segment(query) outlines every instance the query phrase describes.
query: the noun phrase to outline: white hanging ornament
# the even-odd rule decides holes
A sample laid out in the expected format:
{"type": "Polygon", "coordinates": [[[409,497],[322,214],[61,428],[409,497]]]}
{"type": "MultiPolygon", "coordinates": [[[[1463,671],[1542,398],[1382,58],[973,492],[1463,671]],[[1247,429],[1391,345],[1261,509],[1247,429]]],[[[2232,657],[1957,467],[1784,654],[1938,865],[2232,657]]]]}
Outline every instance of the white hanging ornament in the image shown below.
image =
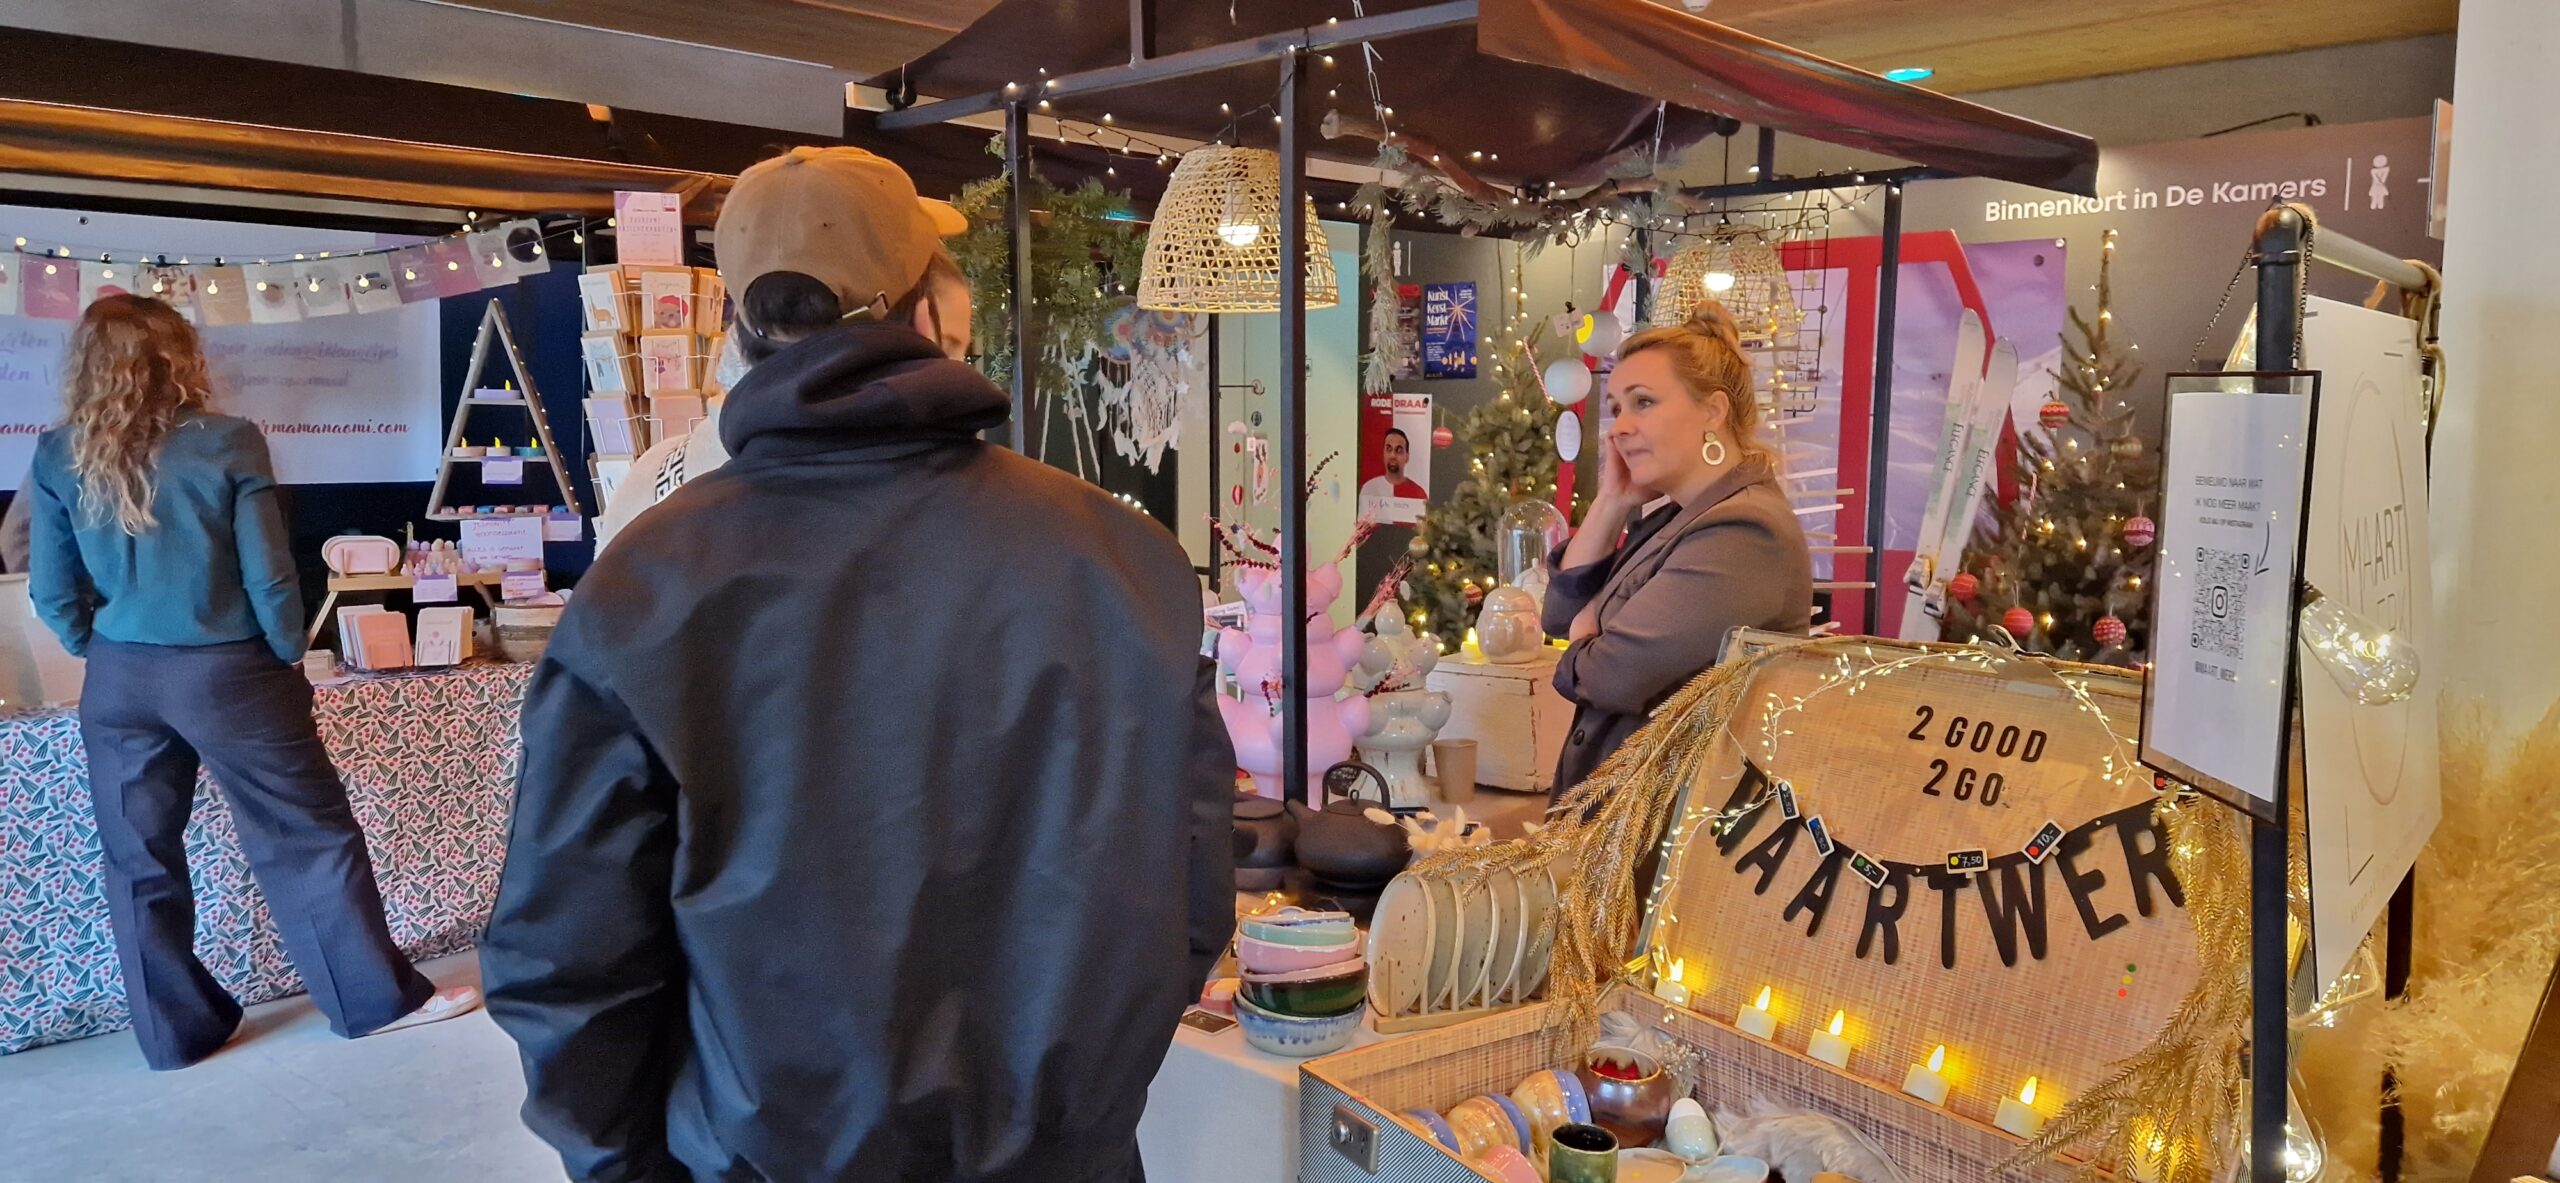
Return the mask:
{"type": "Polygon", "coordinates": [[[1555,430],[1556,449],[1561,461],[1570,462],[1576,461],[1582,442],[1582,427],[1579,415],[1568,409],[1559,416],[1555,430]]]}
{"type": "Polygon", "coordinates": [[[1543,387],[1548,396],[1559,405],[1572,406],[1581,402],[1591,392],[1592,376],[1587,364],[1579,358],[1565,358],[1549,364],[1543,372],[1543,387]]]}
{"type": "Polygon", "coordinates": [[[1613,355],[1621,340],[1621,328],[1614,315],[1602,313],[1587,313],[1582,316],[1574,335],[1585,357],[1605,358],[1613,355]]]}

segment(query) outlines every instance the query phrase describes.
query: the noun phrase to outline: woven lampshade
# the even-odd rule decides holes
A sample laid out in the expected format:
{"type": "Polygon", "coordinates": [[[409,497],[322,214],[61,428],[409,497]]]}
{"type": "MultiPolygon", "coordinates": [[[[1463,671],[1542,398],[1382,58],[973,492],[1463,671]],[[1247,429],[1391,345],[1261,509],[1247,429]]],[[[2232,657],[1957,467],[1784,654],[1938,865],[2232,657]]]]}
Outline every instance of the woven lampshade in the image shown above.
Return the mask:
{"type": "MultiPolygon", "coordinates": [[[[1138,293],[1138,306],[1147,310],[1219,313],[1266,312],[1281,310],[1279,159],[1272,151],[1212,144],[1186,153],[1173,173],[1150,228],[1138,293]]],[[[1309,201],[1306,216],[1306,307],[1327,309],[1339,301],[1337,282],[1328,242],[1309,201]]]]}
{"type": "Polygon", "coordinates": [[[1772,341],[1793,330],[1803,319],[1779,255],[1764,242],[1712,239],[1686,247],[1672,258],[1654,301],[1651,324],[1670,327],[1686,322],[1699,303],[1711,298],[1721,302],[1734,318],[1744,343],[1772,341]],[[1712,290],[1707,280],[1711,274],[1731,275],[1733,282],[1725,291],[1712,290]]]}

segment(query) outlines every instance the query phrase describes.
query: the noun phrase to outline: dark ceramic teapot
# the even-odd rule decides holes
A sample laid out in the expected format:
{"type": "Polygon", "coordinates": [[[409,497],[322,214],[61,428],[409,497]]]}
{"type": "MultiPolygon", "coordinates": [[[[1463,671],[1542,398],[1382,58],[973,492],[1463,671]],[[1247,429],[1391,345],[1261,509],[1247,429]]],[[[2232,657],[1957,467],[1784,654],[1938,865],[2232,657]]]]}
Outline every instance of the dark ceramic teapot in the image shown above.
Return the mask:
{"type": "Polygon", "coordinates": [[[1403,870],[1412,857],[1404,829],[1394,824],[1380,825],[1363,815],[1372,804],[1346,799],[1328,804],[1322,811],[1310,810],[1302,802],[1290,801],[1286,806],[1298,825],[1297,862],[1322,881],[1342,886],[1359,887],[1383,885],[1403,870]]]}
{"type": "Polygon", "coordinates": [[[1232,805],[1235,881],[1238,891],[1266,892],[1280,888],[1285,870],[1292,865],[1298,824],[1278,800],[1256,796],[1239,796],[1232,805]]]}

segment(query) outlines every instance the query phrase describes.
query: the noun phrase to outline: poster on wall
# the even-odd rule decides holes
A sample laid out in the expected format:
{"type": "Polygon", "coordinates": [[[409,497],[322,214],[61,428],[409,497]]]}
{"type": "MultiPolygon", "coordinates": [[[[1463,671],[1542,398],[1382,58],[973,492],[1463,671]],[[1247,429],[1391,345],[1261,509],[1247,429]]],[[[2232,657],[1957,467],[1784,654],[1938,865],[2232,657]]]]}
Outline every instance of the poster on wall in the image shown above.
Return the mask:
{"type": "Polygon", "coordinates": [[[2139,755],[2143,763],[2263,818],[2276,817],[2290,732],[2290,702],[2286,681],[2306,479],[2306,449],[2321,383],[2316,373],[2250,375],[2178,374],[2170,376],[2157,579],[2153,591],[2153,668],[2147,686],[2139,755]]]}
{"type": "Polygon", "coordinates": [[[1399,382],[1421,377],[1420,353],[1422,288],[1417,284],[1399,284],[1397,288],[1398,305],[1395,331],[1400,345],[1396,364],[1391,373],[1390,378],[1399,382]]]}
{"type": "Polygon", "coordinates": [[[2399,316],[2312,296],[2303,321],[2303,360],[2323,373],[2303,581],[2393,635],[2420,657],[2415,692],[2394,703],[2366,704],[2306,655],[2300,676],[2314,957],[2319,988],[2335,980],[2383,912],[2441,817],[2436,699],[2441,680],[2432,622],[2423,396],[2413,322],[2399,316]]]}
{"type": "Polygon", "coordinates": [[[1477,376],[1477,343],[1478,335],[1476,285],[1472,282],[1423,285],[1421,363],[1423,379],[1471,379],[1477,376]]]}
{"type": "Polygon", "coordinates": [[[1357,511],[1362,518],[1381,525],[1408,525],[1419,521],[1428,508],[1429,465],[1427,449],[1431,428],[1432,395],[1400,392],[1364,395],[1361,429],[1357,511]]]}
{"type": "MultiPolygon", "coordinates": [[[[212,377],[215,409],[257,422],[265,433],[279,481],[296,484],[433,480],[442,441],[440,309],[433,303],[404,304],[361,315],[336,315],[350,310],[336,271],[297,275],[290,266],[275,268],[264,294],[249,282],[253,266],[197,267],[196,309],[212,377]]],[[[37,436],[60,419],[62,366],[85,286],[93,297],[145,281],[122,264],[91,264],[88,272],[64,258],[46,285],[29,284],[25,300],[0,309],[0,488],[17,489],[31,460],[37,436]]],[[[308,248],[354,251],[381,250],[410,241],[363,233],[0,205],[10,235],[115,254],[289,254],[308,248]]],[[[11,255],[21,270],[42,274],[45,264],[34,255],[11,255]]]]}

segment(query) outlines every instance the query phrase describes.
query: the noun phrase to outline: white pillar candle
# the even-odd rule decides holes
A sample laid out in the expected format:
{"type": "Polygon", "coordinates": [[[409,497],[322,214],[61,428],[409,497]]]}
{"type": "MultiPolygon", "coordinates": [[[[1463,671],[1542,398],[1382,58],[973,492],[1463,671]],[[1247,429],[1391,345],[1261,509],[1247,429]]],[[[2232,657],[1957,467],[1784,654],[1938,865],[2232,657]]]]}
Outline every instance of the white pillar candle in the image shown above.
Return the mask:
{"type": "Polygon", "coordinates": [[[1926,1063],[1912,1065],[1901,1088],[1905,1093],[1934,1106],[1943,1106],[1947,1100],[1949,1085],[1942,1073],[1946,1051],[1945,1045],[1939,1045],[1933,1052],[1926,1063]]]}
{"type": "Polygon", "coordinates": [[[1691,990],[1684,982],[1685,960],[1675,959],[1668,974],[1657,981],[1652,993],[1659,999],[1676,1006],[1686,1007],[1691,1001],[1691,990]]]}
{"type": "Polygon", "coordinates": [[[2040,1131],[2045,1121],[2044,1117],[2034,1106],[2039,1080],[2031,1075],[2016,1098],[2004,1098],[2000,1103],[1995,1122],[1996,1126],[2004,1131],[2023,1139],[2033,1139],[2040,1131]]]}
{"type": "Polygon", "coordinates": [[[1847,1069],[1851,1047],[1842,1035],[1845,1023],[1845,1012],[1835,1011],[1827,1031],[1816,1031],[1809,1040],[1807,1051],[1810,1057],[1841,1069],[1847,1069]]]}
{"type": "Polygon", "coordinates": [[[1736,1026],[1746,1033],[1764,1040],[1773,1040],[1777,1027],[1777,1022],[1769,1008],[1772,997],[1771,989],[1765,985],[1753,1003],[1740,1008],[1737,1013],[1736,1026]]]}

